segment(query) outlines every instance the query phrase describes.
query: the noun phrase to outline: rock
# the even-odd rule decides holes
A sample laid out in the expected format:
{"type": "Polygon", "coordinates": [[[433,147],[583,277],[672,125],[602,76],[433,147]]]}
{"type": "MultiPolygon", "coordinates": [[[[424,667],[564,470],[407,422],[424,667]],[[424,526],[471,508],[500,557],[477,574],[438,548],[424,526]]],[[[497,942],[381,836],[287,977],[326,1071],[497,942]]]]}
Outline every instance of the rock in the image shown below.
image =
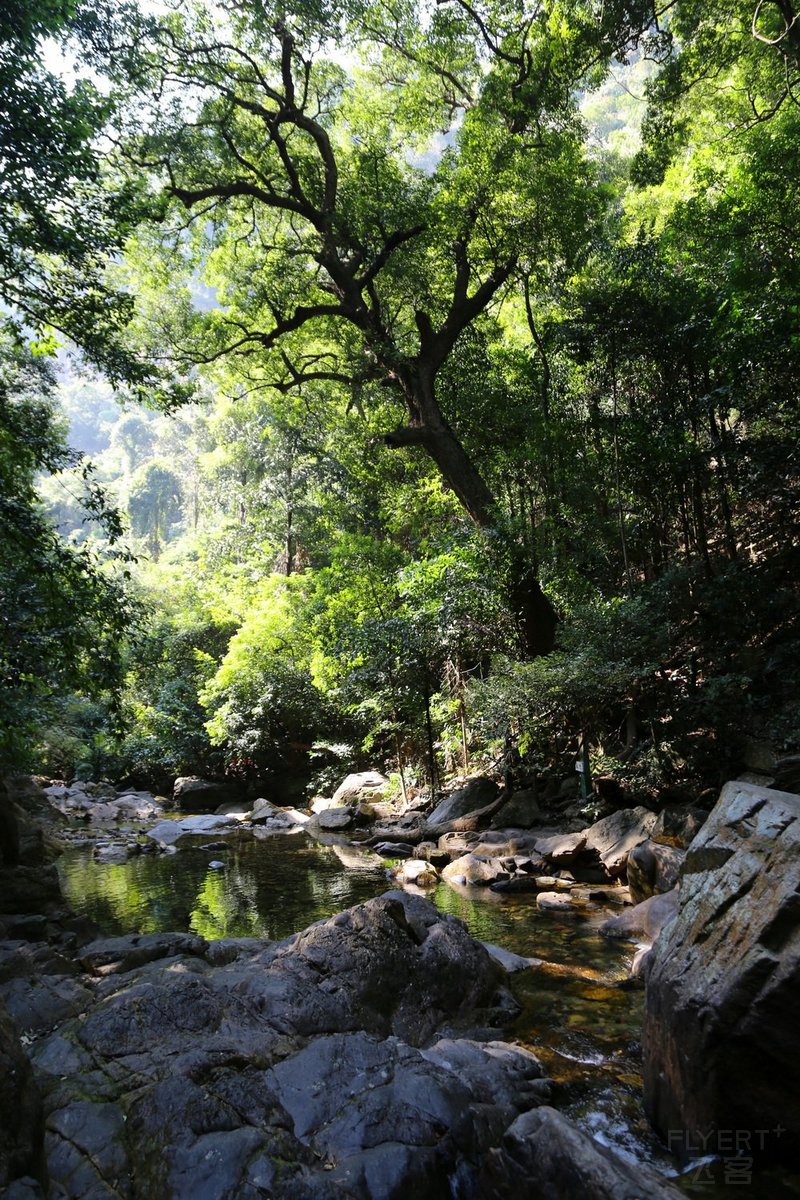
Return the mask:
{"type": "Polygon", "coordinates": [[[491,891],[504,894],[532,893],[539,890],[534,877],[522,875],[503,880],[498,880],[490,884],[491,891]]]}
{"type": "Polygon", "coordinates": [[[209,814],[182,818],[178,820],[167,820],[160,822],[147,832],[147,836],[160,844],[167,846],[173,845],[184,835],[205,835],[211,833],[233,832],[240,827],[240,822],[232,817],[209,814]]]}
{"type": "Polygon", "coordinates": [[[341,807],[357,804],[362,801],[378,800],[389,786],[389,780],[383,775],[376,771],[365,771],[348,775],[335,791],[332,800],[333,807],[341,807]]]}
{"type": "Polygon", "coordinates": [[[654,946],[647,983],[643,1046],[646,1108],[658,1131],[673,1138],[685,1137],[684,1146],[696,1146],[698,1132],[736,1130],[754,1135],[750,1144],[766,1156],[795,1155],[800,1135],[800,1028],[797,1021],[797,997],[800,986],[800,796],[736,782],[726,784],[712,813],[688,850],[681,880],[679,912],[654,946]],[[757,1130],[772,1130],[759,1143],[757,1130]]]}
{"type": "Polygon", "coordinates": [[[551,910],[567,913],[577,913],[578,907],[567,892],[540,892],[537,896],[536,902],[538,909],[551,910]]]}
{"type": "Polygon", "coordinates": [[[42,865],[36,866],[0,867],[0,914],[29,913],[43,913],[64,905],[58,874],[55,867],[42,865]]]}
{"type": "Polygon", "coordinates": [[[42,1101],[34,1079],[31,1065],[22,1048],[17,1030],[6,1009],[0,1001],[0,1189],[25,1176],[32,1176],[44,1183],[46,1178],[43,1150],[43,1124],[42,1101]]]}
{"type": "Polygon", "coordinates": [[[472,852],[473,848],[480,842],[480,835],[476,832],[448,832],[438,838],[437,844],[440,850],[447,854],[453,859],[472,852]]]}
{"type": "Polygon", "coordinates": [[[527,1200],[641,1200],[682,1200],[682,1192],[646,1167],[628,1162],[594,1140],[555,1109],[543,1106],[519,1116],[508,1129],[499,1147],[490,1150],[479,1178],[477,1193],[478,1200],[514,1200],[522,1195],[527,1200]]]}
{"type": "Polygon", "coordinates": [[[255,802],[249,816],[250,821],[254,823],[259,823],[267,820],[268,818],[276,816],[279,811],[278,807],[265,798],[259,798],[255,802]]]}
{"type": "Polygon", "coordinates": [[[601,927],[600,932],[607,937],[641,941],[652,944],[677,913],[679,905],[678,889],[674,889],[664,894],[655,894],[627,909],[617,916],[611,918],[601,927]]]}
{"type": "Polygon", "coordinates": [[[324,830],[337,830],[346,828],[353,823],[353,812],[351,808],[337,806],[325,810],[317,815],[317,822],[320,828],[324,830]]]}
{"type": "Polygon", "coordinates": [[[659,843],[685,849],[690,843],[699,831],[706,818],[706,814],[683,806],[667,805],[658,815],[651,833],[651,840],[659,843]]]}
{"type": "Polygon", "coordinates": [[[28,977],[13,978],[0,987],[0,995],[21,1034],[37,1034],[53,1028],[58,1024],[85,1010],[92,1000],[92,994],[77,980],[68,976],[35,974],[28,977]]]}
{"type": "Polygon", "coordinates": [[[503,867],[499,859],[485,859],[472,854],[467,854],[460,857],[445,867],[442,872],[442,878],[449,882],[480,886],[487,886],[497,881],[509,878],[509,873],[503,867]]]}
{"type": "Polygon", "coordinates": [[[573,886],[573,880],[554,876],[534,876],[534,882],[537,889],[545,891],[549,890],[556,891],[569,891],[573,886]]]}
{"type": "Polygon", "coordinates": [[[242,797],[242,788],[232,781],[212,781],[193,776],[176,778],[173,790],[173,800],[178,809],[192,813],[211,813],[223,804],[240,801],[242,797]]]}
{"type": "Polygon", "coordinates": [[[386,842],[381,841],[377,843],[374,847],[375,852],[384,858],[412,858],[416,852],[416,847],[408,843],[386,842]]]}
{"type": "Polygon", "coordinates": [[[499,798],[496,782],[484,776],[478,776],[466,781],[464,785],[445,798],[429,815],[428,822],[429,826],[444,825],[455,820],[484,810],[499,798]]]}
{"type": "Polygon", "coordinates": [[[514,953],[502,947],[486,942],[481,943],[490,955],[509,973],[514,973],[541,965],[542,960],[537,958],[525,957],[514,953]]]}
{"type": "Polygon", "coordinates": [[[537,839],[535,843],[535,852],[556,866],[569,866],[586,847],[586,832],[564,834],[537,839]]]}
{"type": "Polygon", "coordinates": [[[208,865],[209,869],[220,871],[226,870],[225,863],[219,860],[211,860],[208,865]]]}
{"type": "Polygon", "coordinates": [[[492,829],[523,828],[529,828],[537,823],[541,818],[541,814],[537,800],[536,792],[532,789],[515,791],[508,801],[501,806],[492,818],[491,825],[492,829]]]}
{"type": "Polygon", "coordinates": [[[492,1039],[473,1041],[466,1031],[509,1019],[516,1007],[504,986],[505,972],[457,921],[416,896],[394,891],[324,921],[276,946],[250,939],[186,954],[171,955],[170,939],[110,939],[86,949],[87,960],[97,968],[113,964],[118,972],[96,982],[82,1014],[36,1043],[36,1065],[45,1090],[52,1194],[70,1200],[113,1194],[195,1200],[199,1197],[274,1195],[286,1200],[378,1200],[407,1193],[429,1200],[450,1194],[450,1180],[458,1178],[463,1195],[474,1195],[478,1164],[518,1114],[545,1101],[550,1091],[539,1061],[527,1050],[492,1039]],[[150,959],[126,971],[137,954],[150,959]]]}
{"type": "Polygon", "coordinates": [[[80,952],[80,963],[86,971],[96,975],[125,973],[145,964],[165,958],[179,956],[202,956],[208,948],[208,943],[195,935],[176,933],[151,933],[99,939],[84,947],[80,952]]]}
{"type": "Polygon", "coordinates": [[[95,847],[93,853],[93,858],[98,862],[102,864],[120,864],[126,862],[131,855],[127,845],[98,843],[95,847]]]}
{"type": "Polygon", "coordinates": [[[420,887],[436,886],[438,882],[438,876],[436,871],[427,861],[419,859],[412,859],[402,863],[391,872],[393,876],[400,884],[413,884],[420,887]]]}
{"type": "Polygon", "coordinates": [[[648,840],[635,847],[629,853],[626,873],[634,905],[655,894],[668,892],[675,888],[686,852],[675,847],[648,840]]]}
{"type": "Polygon", "coordinates": [[[594,852],[602,863],[610,878],[618,878],[624,874],[629,854],[634,847],[649,838],[656,821],[656,815],[643,807],[621,809],[593,824],[586,832],[586,843],[585,850],[588,855],[594,852]]]}

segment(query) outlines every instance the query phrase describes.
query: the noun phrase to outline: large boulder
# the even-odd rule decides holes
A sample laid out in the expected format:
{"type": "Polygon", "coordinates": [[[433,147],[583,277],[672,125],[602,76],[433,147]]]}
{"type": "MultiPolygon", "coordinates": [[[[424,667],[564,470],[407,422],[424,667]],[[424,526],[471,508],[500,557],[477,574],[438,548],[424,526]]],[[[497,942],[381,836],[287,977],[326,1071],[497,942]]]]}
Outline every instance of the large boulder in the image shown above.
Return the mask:
{"type": "Polygon", "coordinates": [[[490,1150],[480,1177],[476,1200],[568,1200],[644,1200],[681,1200],[683,1193],[648,1168],[624,1161],[608,1148],[597,1142],[553,1108],[543,1106],[520,1115],[508,1129],[500,1146],[490,1150]]]}
{"type": "Polygon", "coordinates": [[[598,821],[585,831],[586,837],[585,854],[596,854],[605,870],[612,879],[624,875],[630,851],[649,838],[656,821],[656,815],[643,807],[621,809],[598,821]]]}
{"type": "Polygon", "coordinates": [[[517,790],[511,796],[499,809],[492,818],[491,827],[497,829],[529,828],[540,822],[541,816],[536,791],[533,789],[517,790]]]}
{"type": "Polygon", "coordinates": [[[222,805],[235,802],[243,798],[243,789],[239,784],[229,780],[208,780],[195,776],[187,776],[176,779],[173,790],[173,798],[176,808],[191,813],[211,813],[222,805]]]}
{"type": "Polygon", "coordinates": [[[225,946],[223,954],[188,934],[111,938],[86,947],[83,958],[96,977],[81,1014],[37,1040],[32,1052],[45,1098],[48,1156],[53,1192],[66,1200],[111,1194],[127,1198],[148,1194],[169,1200],[265,1195],[294,1200],[377,1200],[409,1193],[427,1200],[448,1196],[457,1177],[461,1194],[474,1196],[479,1163],[519,1114],[547,1100],[550,1089],[537,1059],[528,1050],[493,1039],[486,1023],[506,1022],[514,1010],[504,971],[462,925],[419,898],[395,891],[328,919],[277,945],[245,939],[225,946]]]}
{"type": "Polygon", "coordinates": [[[796,1156],[800,1137],[800,1026],[797,1020],[797,998],[800,987],[800,797],[736,781],[725,785],[717,804],[688,850],[681,880],[679,913],[653,948],[647,984],[644,1035],[645,1106],[655,1125],[676,1149],[704,1146],[706,1152],[723,1151],[721,1138],[732,1130],[757,1153],[796,1156]]]}
{"type": "Polygon", "coordinates": [[[484,776],[477,776],[466,781],[464,785],[453,792],[440,802],[428,817],[427,822],[430,827],[445,825],[450,822],[485,810],[498,799],[498,788],[494,781],[484,776]]]}
{"type": "Polygon", "coordinates": [[[332,806],[337,808],[380,799],[386,791],[389,785],[387,777],[376,771],[366,771],[349,774],[335,791],[332,800],[332,806]]]}

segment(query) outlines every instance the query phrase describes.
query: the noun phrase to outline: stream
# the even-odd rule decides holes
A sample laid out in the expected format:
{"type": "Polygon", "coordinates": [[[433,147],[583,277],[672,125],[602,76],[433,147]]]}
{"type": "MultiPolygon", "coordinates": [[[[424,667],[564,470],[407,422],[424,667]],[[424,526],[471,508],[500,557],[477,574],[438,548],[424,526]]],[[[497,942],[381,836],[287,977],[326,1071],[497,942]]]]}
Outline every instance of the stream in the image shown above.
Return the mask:
{"type": "MultiPolygon", "coordinates": [[[[643,992],[627,982],[634,946],[600,937],[597,930],[610,914],[606,909],[585,917],[538,910],[533,895],[501,895],[484,888],[458,888],[442,883],[424,893],[440,910],[464,920],[473,936],[543,963],[511,976],[511,985],[522,1011],[505,1034],[536,1052],[556,1086],[552,1102],[596,1138],[630,1160],[648,1163],[665,1174],[675,1175],[675,1165],[650,1128],[643,1111],[640,1038],[643,992]]],[[[190,931],[207,939],[252,936],[278,940],[393,887],[384,860],[351,844],[321,845],[301,833],[260,838],[244,831],[211,845],[203,838],[173,854],[139,854],[120,864],[102,864],[92,856],[93,841],[69,847],[58,862],[63,891],[72,909],[90,918],[106,935],[174,930],[190,931]],[[225,869],[209,867],[216,859],[225,869]]],[[[718,1165],[694,1168],[676,1182],[687,1195],[705,1200],[744,1196],[767,1200],[800,1195],[783,1177],[752,1181],[746,1189],[723,1181],[718,1165]]]]}

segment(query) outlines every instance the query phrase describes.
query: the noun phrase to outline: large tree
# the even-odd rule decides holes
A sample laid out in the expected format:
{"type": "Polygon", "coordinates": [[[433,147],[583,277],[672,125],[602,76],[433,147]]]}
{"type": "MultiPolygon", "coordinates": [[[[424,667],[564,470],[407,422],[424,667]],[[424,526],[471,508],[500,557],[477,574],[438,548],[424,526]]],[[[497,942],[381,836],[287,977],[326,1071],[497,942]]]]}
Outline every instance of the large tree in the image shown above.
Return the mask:
{"type": "MultiPolygon", "coordinates": [[[[160,354],[183,368],[233,360],[248,387],[286,392],[331,383],[347,389],[351,405],[367,406],[389,391],[396,399],[397,425],[383,433],[387,447],[419,446],[430,456],[472,520],[485,530],[502,526],[501,508],[480,467],[481,431],[443,405],[439,382],[469,328],[485,319],[522,277],[547,277],[575,255],[590,206],[590,178],[576,116],[575,89],[600,78],[613,54],[623,54],[652,18],[652,4],[636,0],[595,6],[571,0],[527,7],[452,3],[259,7],[169,16],[151,31],[147,90],[152,100],[140,138],[126,146],[129,158],[160,181],[165,208],[160,240],[172,244],[183,265],[217,288],[218,307],[206,312],[188,299],[160,303],[153,319],[160,354]]],[[[512,547],[512,600],[528,650],[545,653],[552,647],[556,616],[522,553],[512,547]]]]}

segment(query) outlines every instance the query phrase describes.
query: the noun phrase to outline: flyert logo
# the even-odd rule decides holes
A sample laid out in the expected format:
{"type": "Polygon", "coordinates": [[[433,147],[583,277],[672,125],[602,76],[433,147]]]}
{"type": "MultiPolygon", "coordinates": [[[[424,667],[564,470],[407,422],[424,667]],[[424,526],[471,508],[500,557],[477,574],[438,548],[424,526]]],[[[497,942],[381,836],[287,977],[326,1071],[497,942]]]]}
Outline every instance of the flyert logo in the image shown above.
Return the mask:
{"type": "Polygon", "coordinates": [[[691,1166],[682,1178],[692,1181],[692,1185],[705,1184],[748,1185],[752,1183],[754,1158],[766,1148],[770,1140],[780,1138],[786,1131],[781,1125],[771,1129],[724,1129],[710,1128],[706,1130],[669,1130],[667,1139],[668,1149],[683,1161],[690,1160],[691,1166]]]}

